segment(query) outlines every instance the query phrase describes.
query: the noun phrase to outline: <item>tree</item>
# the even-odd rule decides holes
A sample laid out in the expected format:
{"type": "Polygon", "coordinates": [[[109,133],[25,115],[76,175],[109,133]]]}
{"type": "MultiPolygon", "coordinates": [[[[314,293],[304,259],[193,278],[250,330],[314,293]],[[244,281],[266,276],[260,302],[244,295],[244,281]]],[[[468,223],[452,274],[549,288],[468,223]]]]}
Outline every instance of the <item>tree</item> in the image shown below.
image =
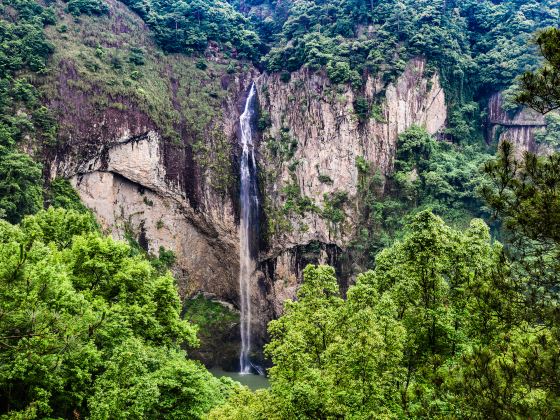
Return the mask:
{"type": "Polygon", "coordinates": [[[520,79],[521,90],[516,98],[519,103],[526,105],[537,110],[542,113],[547,113],[553,110],[560,108],[560,29],[556,28],[549,28],[540,32],[537,36],[535,40],[546,63],[535,72],[527,72],[522,75],[520,79]]]}
{"type": "Polygon", "coordinates": [[[5,219],[13,223],[19,222],[24,215],[36,213],[42,206],[42,179],[41,166],[33,161],[28,155],[0,146],[0,217],[5,219]]]}
{"type": "MultiPolygon", "coordinates": [[[[549,384],[527,379],[535,360],[533,349],[540,355],[544,347],[537,345],[543,333],[547,338],[554,336],[551,331],[534,330],[534,335],[525,334],[517,305],[521,295],[509,277],[509,266],[500,244],[491,242],[488,227],[480,220],[474,220],[465,232],[450,229],[438,216],[424,210],[413,218],[403,239],[377,255],[375,269],[359,275],[355,284],[348,289],[346,300],[340,297],[333,268],[325,266],[308,266],[304,271],[304,281],[297,293],[297,300],[286,302],[284,315],[269,324],[270,342],[265,349],[275,365],[270,369],[271,389],[252,396],[243,391],[214,413],[230,413],[233,418],[266,418],[268,412],[277,418],[325,418],[434,417],[457,416],[485,417],[494,413],[543,413],[545,401],[556,401],[549,384]],[[499,377],[500,381],[488,383],[493,392],[499,392],[513,382],[516,387],[502,405],[491,411],[493,394],[479,394],[476,403],[471,404],[462,396],[468,392],[476,393],[476,379],[486,374],[499,377]],[[500,364],[500,340],[515,333],[521,341],[509,350],[511,356],[525,344],[524,359],[508,377],[500,364]],[[478,350],[497,354],[492,374],[484,371],[485,365],[474,362],[480,358],[478,350]],[[535,387],[534,396],[517,400],[529,384],[535,387]],[[461,388],[458,377],[469,381],[461,388]],[[243,409],[235,407],[246,400],[243,409]]],[[[551,353],[542,372],[552,370],[556,359],[551,353]]]]}
{"type": "Polygon", "coordinates": [[[161,274],[140,255],[133,255],[129,246],[100,235],[90,213],[51,208],[25,218],[19,227],[0,220],[0,407],[0,414],[30,418],[60,417],[123,418],[200,418],[229,392],[231,382],[216,379],[199,364],[187,359],[181,345],[193,346],[197,343],[195,327],[180,317],[180,301],[170,273],[161,274]]]}
{"type": "MultiPolygon", "coordinates": [[[[498,157],[485,165],[485,173],[492,182],[481,191],[496,217],[501,218],[510,237],[512,258],[517,262],[520,276],[526,276],[528,281],[524,282],[528,304],[533,308],[533,318],[539,320],[544,318],[557,324],[560,319],[554,308],[559,300],[558,292],[560,263],[560,153],[555,153],[541,157],[526,152],[520,160],[516,155],[510,142],[503,142],[500,147],[498,157]]],[[[546,61],[541,68],[532,73],[525,73],[521,78],[521,91],[517,97],[518,101],[542,112],[549,112],[560,105],[560,91],[557,86],[560,75],[560,29],[550,28],[539,33],[536,40],[546,61]]]]}
{"type": "Polygon", "coordinates": [[[560,154],[556,153],[542,158],[527,152],[521,160],[516,156],[512,145],[507,142],[502,142],[498,158],[486,164],[485,171],[491,183],[482,189],[482,193],[495,216],[500,218],[508,236],[510,257],[517,263],[517,269],[525,287],[527,303],[532,309],[530,313],[535,320],[552,317],[559,321],[555,308],[560,299],[557,291],[560,281],[560,154]],[[551,312],[544,316],[543,312],[551,312]]]}

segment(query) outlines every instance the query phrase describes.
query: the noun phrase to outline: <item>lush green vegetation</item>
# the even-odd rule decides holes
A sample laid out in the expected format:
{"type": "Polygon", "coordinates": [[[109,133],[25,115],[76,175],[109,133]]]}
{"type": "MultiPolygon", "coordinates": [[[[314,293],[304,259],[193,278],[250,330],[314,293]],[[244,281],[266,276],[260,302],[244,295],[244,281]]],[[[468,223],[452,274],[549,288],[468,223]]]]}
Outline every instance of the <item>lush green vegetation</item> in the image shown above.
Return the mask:
{"type": "Polygon", "coordinates": [[[364,75],[381,73],[388,81],[404,67],[405,63],[411,56],[422,55],[441,71],[446,87],[456,101],[469,101],[477,90],[495,90],[507,87],[520,72],[536,64],[535,56],[527,42],[534,30],[558,24],[557,6],[554,1],[510,0],[497,2],[485,1],[461,1],[427,0],[419,1],[397,0],[379,2],[325,1],[320,2],[294,0],[287,2],[252,1],[242,3],[251,5],[252,20],[270,51],[263,59],[268,69],[275,71],[285,70],[292,71],[304,66],[314,69],[324,68],[334,83],[351,83],[357,87],[361,86],[364,75]]]}
{"type": "Polygon", "coordinates": [[[191,54],[196,52],[201,53],[216,43],[225,53],[234,55],[240,58],[256,59],[258,57],[260,40],[257,34],[249,28],[247,19],[233,8],[227,1],[221,0],[216,1],[198,0],[184,2],[161,1],[121,0],[141,16],[153,30],[156,41],[165,51],[191,54]]]}
{"type": "Polygon", "coordinates": [[[315,70],[324,69],[334,83],[350,83],[359,88],[365,74],[383,74],[389,80],[402,69],[411,56],[424,55],[441,70],[448,87],[454,86],[458,95],[474,89],[499,89],[507,87],[519,73],[538,62],[527,43],[534,30],[558,24],[557,6],[554,1],[518,0],[492,1],[396,0],[378,2],[290,0],[286,1],[262,0],[212,2],[201,0],[185,3],[126,0],[125,3],[138,13],[154,31],[156,39],[165,51],[201,53],[216,44],[225,52],[262,62],[271,71],[293,71],[305,66],[315,70]]]}
{"type": "Polygon", "coordinates": [[[12,418],[74,418],[83,416],[93,418],[198,418],[223,398],[229,385],[212,377],[201,365],[186,358],[180,344],[197,345],[196,327],[180,318],[180,303],[173,279],[169,273],[162,274],[140,255],[136,255],[129,246],[100,235],[90,214],[51,208],[25,218],[19,226],[0,221],[0,292],[1,296],[0,339],[0,411],[12,418]]]}
{"type": "Polygon", "coordinates": [[[69,0],[67,3],[67,11],[74,16],[79,16],[83,14],[90,15],[103,15],[108,13],[109,9],[107,5],[101,0],[69,0]]]}
{"type": "Polygon", "coordinates": [[[43,27],[54,22],[55,18],[52,10],[41,6],[34,1],[21,1],[3,2],[0,11],[0,190],[0,216],[16,224],[24,215],[34,213],[42,207],[42,181],[41,166],[17,149],[17,144],[22,142],[27,138],[38,139],[37,144],[50,144],[55,141],[56,125],[46,108],[41,105],[39,92],[30,82],[30,78],[25,75],[25,71],[40,73],[46,70],[46,61],[52,50],[52,46],[44,40],[43,27]]]}
{"type": "MultiPolygon", "coordinates": [[[[119,72],[136,71],[136,79],[142,79],[142,72],[151,76],[152,68],[142,49],[131,47],[128,59],[115,55],[98,43],[86,42],[75,24],[94,24],[91,18],[73,21],[79,15],[104,15],[109,9],[102,1],[69,1],[64,9],[74,17],[59,13],[63,20],[59,27],[44,28],[56,23],[54,10],[32,1],[3,2],[0,24],[0,219],[0,313],[0,416],[8,418],[200,418],[212,407],[223,400],[232,386],[230,382],[213,378],[200,363],[189,360],[183,348],[191,348],[198,343],[196,326],[180,317],[181,306],[173,279],[167,270],[174,260],[173,253],[161,248],[158,256],[148,256],[131,237],[130,246],[101,236],[91,215],[81,203],[68,181],[60,179],[53,180],[43,188],[42,166],[20,151],[22,147],[38,156],[45,155],[58,143],[56,119],[43,104],[43,95],[53,91],[56,82],[48,72],[47,63],[55,51],[55,63],[65,57],[78,58],[78,71],[84,76],[81,89],[92,94],[96,78],[107,82],[119,72]],[[60,48],[56,52],[46,36],[46,31],[60,48]],[[76,44],[82,41],[82,47],[76,52],[76,44]]],[[[206,124],[200,106],[209,106],[202,101],[193,109],[198,124],[206,124]]],[[[110,94],[125,94],[134,87],[122,80],[123,90],[114,85],[110,94]]],[[[164,113],[167,108],[143,102],[148,110],[164,113]]],[[[143,81],[143,87],[150,93],[151,85],[143,81]]],[[[159,119],[174,122],[166,116],[159,119]]]]}
{"type": "Polygon", "coordinates": [[[488,227],[480,220],[473,220],[465,231],[452,230],[430,212],[424,210],[413,218],[403,239],[377,255],[375,269],[358,276],[356,284],[349,289],[345,300],[341,298],[333,268],[308,266],[296,301],[286,303],[284,316],[269,324],[270,342],[265,349],[275,366],[270,369],[271,389],[254,394],[243,391],[234,395],[226,405],[213,411],[210,417],[238,419],[333,418],[425,417],[430,418],[532,418],[557,417],[560,412],[560,394],[558,390],[559,334],[557,318],[552,313],[557,297],[551,303],[549,294],[528,298],[533,282],[519,283],[517,265],[509,261],[501,244],[491,241],[488,227]],[[547,307],[551,312],[533,312],[534,303],[547,307]]]}
{"type": "MultiPolygon", "coordinates": [[[[152,29],[150,34],[101,0],[74,0],[40,3],[33,0],[5,0],[0,7],[0,410],[1,418],[230,418],[234,419],[351,418],[560,418],[560,297],[560,155],[518,157],[506,141],[492,160],[481,141],[481,100],[491,92],[509,87],[517,74],[535,67],[539,61],[528,40],[536,29],[559,24],[556,0],[472,0],[310,1],[304,0],[188,1],[122,0],[152,29]],[[221,79],[242,70],[237,59],[251,61],[290,80],[290,73],[302,67],[325,73],[334,84],[350,84],[356,93],[353,107],[359,122],[381,118],[378,102],[369,103],[362,89],[367,75],[379,76],[385,84],[393,80],[411,57],[426,56],[431,71],[439,70],[450,107],[446,141],[437,141],[416,125],[399,135],[394,174],[385,179],[358,156],[360,230],[350,249],[357,269],[365,268],[343,298],[332,267],[308,266],[295,301],[286,302],[284,315],[269,324],[270,389],[253,393],[225,379],[217,379],[187,355],[201,341],[226,334],[239,318],[221,304],[198,296],[181,306],[170,268],[175,260],[174,252],[160,248],[158,256],[147,254],[127,230],[125,243],[104,236],[67,179],[46,180],[43,168],[32,157],[45,157],[62,143],[56,118],[44,104],[59,82],[49,67],[71,62],[76,75],[66,82],[98,107],[125,110],[131,105],[148,114],[167,140],[184,140],[200,169],[209,171],[210,187],[224,194],[235,186],[231,160],[232,146],[215,124],[216,114],[228,92],[221,79]],[[487,225],[476,217],[491,215],[498,217],[504,245],[492,239],[487,225]],[[108,13],[116,13],[122,26],[115,29],[108,13]],[[164,52],[152,49],[151,35],[164,52]],[[191,60],[170,52],[196,56],[191,60]]],[[[288,217],[315,213],[327,221],[334,236],[344,228],[348,195],[344,190],[325,195],[321,208],[302,192],[295,174],[297,141],[285,126],[276,138],[264,138],[268,153],[275,162],[288,162],[293,182],[279,189],[285,206],[267,214],[274,232],[293,229],[288,217]]],[[[517,101],[544,112],[558,109],[560,101],[560,31],[548,28],[536,37],[545,65],[520,77],[517,101]]],[[[560,119],[553,112],[547,116],[548,128],[536,135],[537,142],[557,150],[560,145],[560,119]]],[[[257,127],[268,129],[272,116],[262,112],[257,127]]],[[[329,186],[334,180],[317,171],[318,181],[329,186]]]]}
{"type": "Polygon", "coordinates": [[[471,218],[488,216],[477,191],[485,184],[481,171],[483,165],[491,156],[484,146],[457,145],[452,143],[437,141],[422,128],[414,125],[399,136],[394,174],[386,178],[375,172],[363,158],[357,158],[356,165],[360,174],[359,191],[359,205],[362,218],[357,236],[352,245],[355,260],[364,268],[371,268],[374,264],[375,255],[401,234],[403,226],[412,215],[428,208],[453,226],[466,228],[471,218]]]}
{"type": "Polygon", "coordinates": [[[543,113],[547,113],[553,110],[560,108],[560,89],[559,85],[560,77],[560,30],[556,28],[548,28],[547,30],[540,32],[536,39],[536,43],[539,47],[541,53],[545,59],[545,64],[534,73],[528,72],[524,73],[520,79],[521,91],[516,98],[518,102],[525,104],[543,113]]]}
{"type": "Polygon", "coordinates": [[[211,342],[213,337],[217,334],[223,335],[239,322],[239,316],[229,308],[218,302],[206,298],[202,295],[198,295],[193,298],[186,301],[183,308],[185,318],[198,327],[198,336],[202,342],[206,341],[211,342]]]}

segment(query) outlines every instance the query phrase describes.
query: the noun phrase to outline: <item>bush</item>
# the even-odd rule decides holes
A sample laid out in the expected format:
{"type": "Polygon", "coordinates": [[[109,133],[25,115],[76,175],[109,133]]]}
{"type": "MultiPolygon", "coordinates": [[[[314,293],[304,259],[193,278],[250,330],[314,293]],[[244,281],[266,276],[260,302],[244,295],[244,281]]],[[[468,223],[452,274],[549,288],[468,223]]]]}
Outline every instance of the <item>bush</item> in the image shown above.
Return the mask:
{"type": "Polygon", "coordinates": [[[74,16],[79,16],[82,14],[99,16],[107,14],[109,10],[108,6],[101,0],[69,0],[67,4],[67,11],[74,16]]]}
{"type": "Polygon", "coordinates": [[[360,122],[364,122],[368,120],[371,114],[369,102],[368,102],[367,98],[361,96],[357,96],[353,104],[354,110],[360,122]]]}
{"type": "Polygon", "coordinates": [[[135,65],[144,65],[145,63],[144,52],[141,48],[137,48],[133,47],[130,52],[129,58],[129,62],[135,65]]]}
{"type": "Polygon", "coordinates": [[[351,75],[351,71],[350,66],[348,62],[336,61],[330,61],[327,66],[327,73],[330,80],[334,83],[345,83],[350,81],[351,75]]]}
{"type": "Polygon", "coordinates": [[[291,73],[287,71],[285,71],[280,74],[280,79],[283,83],[287,83],[290,81],[291,77],[291,73]]]}
{"type": "Polygon", "coordinates": [[[10,151],[3,147],[0,147],[0,217],[5,219],[12,223],[18,223],[23,216],[37,212],[42,206],[42,170],[40,165],[32,160],[28,155],[15,151],[10,151]]]}

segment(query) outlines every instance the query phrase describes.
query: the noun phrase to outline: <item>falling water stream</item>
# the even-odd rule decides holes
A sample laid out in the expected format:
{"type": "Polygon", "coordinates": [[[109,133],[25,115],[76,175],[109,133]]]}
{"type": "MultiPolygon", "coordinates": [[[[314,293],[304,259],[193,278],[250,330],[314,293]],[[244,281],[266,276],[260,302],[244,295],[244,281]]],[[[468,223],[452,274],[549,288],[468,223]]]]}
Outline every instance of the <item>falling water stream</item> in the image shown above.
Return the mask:
{"type": "Polygon", "coordinates": [[[252,130],[252,119],[254,112],[254,101],[256,92],[255,85],[252,83],[245,105],[244,111],[240,117],[240,126],[242,151],[240,165],[240,227],[239,231],[240,249],[240,270],[239,275],[241,312],[240,317],[241,348],[240,355],[240,374],[248,374],[259,368],[251,363],[250,357],[251,347],[251,314],[250,279],[255,270],[255,263],[253,259],[251,250],[255,236],[256,229],[258,225],[258,194],[256,166],[252,130]]]}

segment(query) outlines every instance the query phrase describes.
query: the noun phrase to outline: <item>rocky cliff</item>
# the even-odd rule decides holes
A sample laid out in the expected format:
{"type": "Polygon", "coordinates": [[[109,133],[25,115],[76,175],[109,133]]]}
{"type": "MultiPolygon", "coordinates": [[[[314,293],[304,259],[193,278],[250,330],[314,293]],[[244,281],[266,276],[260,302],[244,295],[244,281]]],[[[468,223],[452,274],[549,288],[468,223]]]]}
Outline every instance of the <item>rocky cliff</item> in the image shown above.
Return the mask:
{"type": "Polygon", "coordinates": [[[522,108],[512,112],[509,112],[504,109],[504,96],[500,93],[495,93],[490,98],[488,104],[488,119],[487,117],[489,131],[488,136],[488,140],[492,142],[495,141],[499,142],[507,140],[513,143],[519,154],[528,151],[535,153],[542,153],[535,141],[535,132],[546,126],[544,116],[536,111],[528,108],[522,108]]]}
{"type": "Polygon", "coordinates": [[[262,275],[269,286],[263,299],[273,311],[272,316],[277,316],[281,310],[281,303],[295,293],[301,270],[305,262],[326,262],[337,266],[340,277],[344,279],[348,270],[341,255],[349,240],[353,238],[359,217],[358,203],[360,174],[359,163],[366,164],[371,171],[386,175],[392,171],[398,135],[413,124],[424,126],[431,134],[437,134],[444,126],[447,116],[444,93],[437,74],[427,74],[426,63],[423,59],[416,59],[409,62],[405,70],[395,82],[387,85],[372,77],[368,78],[363,91],[357,93],[347,86],[332,85],[325,76],[304,69],[292,74],[289,82],[282,81],[281,75],[263,75],[258,79],[261,119],[268,118],[261,145],[262,182],[265,193],[268,222],[269,248],[261,253],[262,275]],[[359,105],[367,110],[366,115],[360,115],[359,105]]]}
{"type": "Polygon", "coordinates": [[[181,294],[185,299],[199,293],[238,305],[238,129],[238,120],[252,79],[257,83],[259,108],[259,155],[260,186],[264,201],[262,220],[266,237],[259,256],[259,271],[251,283],[257,343],[263,341],[266,322],[281,313],[283,300],[293,297],[304,265],[309,262],[328,262],[345,272],[343,254],[348,241],[353,237],[358,217],[359,161],[383,175],[391,172],[398,134],[413,124],[423,125],[435,135],[446,122],[445,98],[436,73],[427,73],[425,60],[413,59],[395,82],[387,85],[370,76],[361,92],[330,83],[325,75],[302,69],[286,81],[279,75],[260,74],[249,65],[233,62],[209,51],[203,63],[178,55],[162,55],[153,44],[143,22],[119,2],[109,1],[109,17],[74,20],[61,15],[67,30],[48,30],[49,39],[57,46],[49,76],[48,106],[54,111],[60,124],[60,142],[47,156],[50,175],[70,178],[85,204],[95,212],[102,227],[117,238],[134,239],[149,252],[157,255],[161,247],[174,251],[177,258],[175,272],[181,294]],[[142,61],[126,59],[129,54],[142,56],[142,61]]]}
{"type": "Polygon", "coordinates": [[[149,252],[157,255],[160,247],[174,251],[178,262],[176,271],[182,296],[188,296],[199,291],[208,291],[235,303],[237,296],[237,229],[235,205],[235,154],[237,118],[251,75],[238,70],[234,76],[225,71],[229,61],[210,55],[204,70],[193,60],[180,55],[162,55],[153,43],[143,22],[118,1],[109,1],[110,16],[100,18],[85,17],[76,21],[61,13],[66,32],[50,29],[48,35],[57,48],[50,65],[48,104],[59,121],[59,143],[48,156],[51,178],[60,176],[71,179],[86,205],[96,213],[103,228],[119,238],[133,237],[149,252]],[[129,54],[141,54],[143,65],[131,65],[129,54]]]}

